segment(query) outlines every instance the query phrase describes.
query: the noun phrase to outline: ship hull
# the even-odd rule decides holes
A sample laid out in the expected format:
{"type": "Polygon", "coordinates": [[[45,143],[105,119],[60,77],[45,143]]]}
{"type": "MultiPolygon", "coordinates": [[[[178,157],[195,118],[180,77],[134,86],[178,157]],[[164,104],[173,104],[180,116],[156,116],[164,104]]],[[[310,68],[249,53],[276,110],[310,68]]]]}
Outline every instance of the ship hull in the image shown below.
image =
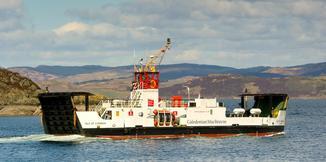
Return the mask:
{"type": "Polygon", "coordinates": [[[80,132],[82,135],[94,137],[105,137],[124,136],[128,137],[137,136],[144,138],[148,137],[149,138],[157,136],[163,136],[161,137],[168,136],[166,137],[173,136],[177,137],[197,135],[210,136],[224,136],[229,135],[246,134],[253,135],[273,133],[284,132],[284,126],[222,126],[214,127],[210,126],[208,127],[146,127],[124,128],[109,128],[87,129],[82,129],[80,132]]]}
{"type": "Polygon", "coordinates": [[[168,137],[180,137],[203,136],[219,137],[220,136],[244,134],[252,135],[269,134],[284,132],[286,110],[278,110],[277,117],[234,116],[226,117],[225,112],[227,108],[223,107],[208,108],[206,107],[197,107],[185,109],[179,108],[171,108],[171,111],[164,110],[158,111],[155,116],[154,110],[148,110],[148,107],[134,108],[131,114],[131,108],[105,108],[106,112],[88,111],[88,106],[85,106],[85,111],[77,111],[73,103],[72,97],[81,94],[86,96],[90,93],[80,92],[72,92],[68,93],[47,93],[39,96],[42,107],[42,120],[45,133],[57,135],[78,134],[93,137],[114,137],[137,138],[168,137]],[[174,118],[179,118],[175,122],[171,116],[172,112],[177,112],[174,118]],[[102,117],[98,114],[104,114],[102,117]]]}

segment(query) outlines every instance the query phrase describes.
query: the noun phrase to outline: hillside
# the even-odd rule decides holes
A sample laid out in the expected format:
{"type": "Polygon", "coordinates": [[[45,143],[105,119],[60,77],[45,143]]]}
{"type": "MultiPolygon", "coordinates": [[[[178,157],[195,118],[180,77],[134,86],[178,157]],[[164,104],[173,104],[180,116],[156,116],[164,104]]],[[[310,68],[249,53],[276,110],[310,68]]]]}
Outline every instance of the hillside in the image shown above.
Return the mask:
{"type": "MultiPolygon", "coordinates": [[[[172,95],[180,94],[184,95],[185,91],[183,85],[189,85],[192,90],[192,95],[197,96],[200,92],[202,96],[234,97],[241,93],[246,87],[254,92],[276,92],[289,93],[291,97],[306,98],[326,98],[325,91],[325,86],[326,62],[323,63],[311,64],[288,67],[272,67],[262,66],[240,69],[229,67],[211,65],[189,64],[179,64],[163,65],[160,67],[161,77],[161,95],[165,97],[172,95]]],[[[23,67],[10,69],[18,72],[22,75],[29,77],[39,85],[43,89],[48,86],[51,91],[89,91],[94,93],[106,95],[112,98],[122,97],[126,98],[129,94],[130,85],[132,78],[132,66],[109,67],[97,66],[75,66],[71,67],[59,66],[39,66],[35,68],[23,67]]]]}
{"type": "Polygon", "coordinates": [[[0,69],[0,105],[9,105],[16,104],[33,105],[38,103],[37,96],[40,91],[41,91],[39,86],[35,83],[29,79],[20,75],[19,73],[12,72],[8,70],[4,69],[0,69]]]}
{"type": "Polygon", "coordinates": [[[280,74],[286,76],[315,76],[326,75],[326,62],[324,62],[322,63],[308,64],[295,66],[287,67],[281,68],[283,67],[273,67],[265,70],[264,73],[275,74],[280,74]]]}
{"type": "Polygon", "coordinates": [[[273,78],[246,77],[240,75],[217,74],[199,78],[195,78],[187,81],[166,87],[161,89],[161,95],[165,97],[173,95],[179,95],[186,96],[187,90],[182,86],[186,85],[191,87],[191,96],[196,97],[200,94],[205,97],[232,98],[237,96],[242,93],[247,89],[249,93],[286,93],[290,95],[290,97],[301,98],[326,98],[326,76],[314,77],[295,77],[273,78]]]}
{"type": "MultiPolygon", "coordinates": [[[[292,76],[315,76],[326,75],[326,62],[322,62],[324,63],[319,63],[302,65],[286,67],[276,67],[260,66],[248,68],[243,68],[241,69],[223,66],[212,65],[190,64],[185,63],[183,64],[179,64],[161,65],[160,70],[162,75],[161,80],[165,81],[168,80],[175,79],[187,76],[206,76],[210,74],[235,74],[247,76],[253,76],[265,78],[285,77],[292,76]]],[[[97,82],[103,80],[111,79],[128,76],[133,69],[133,66],[128,66],[108,67],[95,65],[77,66],[49,66],[41,65],[43,66],[31,67],[15,67],[9,68],[9,70],[17,72],[24,76],[30,78],[34,81],[39,82],[55,79],[68,80],[74,82],[97,82]]]]}

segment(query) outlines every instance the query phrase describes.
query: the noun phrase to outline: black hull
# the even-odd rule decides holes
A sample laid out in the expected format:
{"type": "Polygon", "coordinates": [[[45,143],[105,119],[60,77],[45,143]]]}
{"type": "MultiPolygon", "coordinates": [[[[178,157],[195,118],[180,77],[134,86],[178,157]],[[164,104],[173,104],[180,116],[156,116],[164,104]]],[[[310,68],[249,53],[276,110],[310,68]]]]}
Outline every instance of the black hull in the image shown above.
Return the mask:
{"type": "Polygon", "coordinates": [[[81,129],[80,131],[82,135],[94,137],[99,136],[144,136],[142,137],[160,135],[162,136],[167,135],[200,135],[202,134],[211,135],[242,134],[248,134],[271,133],[284,132],[284,126],[223,126],[215,127],[209,126],[211,127],[148,127],[126,128],[110,128],[88,129],[81,129]]]}

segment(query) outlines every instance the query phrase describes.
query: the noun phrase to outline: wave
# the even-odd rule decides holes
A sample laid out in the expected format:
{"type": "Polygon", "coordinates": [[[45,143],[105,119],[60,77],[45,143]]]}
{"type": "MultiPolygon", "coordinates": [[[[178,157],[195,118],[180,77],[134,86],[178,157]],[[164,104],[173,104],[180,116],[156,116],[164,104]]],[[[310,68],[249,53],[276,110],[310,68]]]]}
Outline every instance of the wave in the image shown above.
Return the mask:
{"type": "Polygon", "coordinates": [[[263,136],[264,137],[274,137],[281,136],[285,135],[285,132],[277,132],[279,133],[274,133],[263,136]]]}
{"type": "MultiPolygon", "coordinates": [[[[95,141],[110,140],[114,139],[115,138],[111,138],[91,137],[87,137],[80,135],[59,135],[39,134],[34,134],[36,135],[21,136],[1,137],[0,138],[0,144],[3,143],[10,143],[29,142],[63,142],[78,143],[82,143],[95,141]]],[[[270,134],[258,135],[261,137],[272,137],[281,136],[285,134],[285,132],[277,132],[279,133],[274,133],[270,134]]],[[[238,134],[231,136],[233,137],[245,135],[246,134],[238,134]]],[[[168,137],[164,138],[164,137],[156,139],[169,139],[168,137]]]]}
{"type": "Polygon", "coordinates": [[[79,135],[68,135],[60,136],[44,134],[36,134],[34,135],[23,136],[5,137],[0,137],[0,143],[10,143],[29,142],[85,142],[93,140],[94,138],[87,137],[79,135]]]}

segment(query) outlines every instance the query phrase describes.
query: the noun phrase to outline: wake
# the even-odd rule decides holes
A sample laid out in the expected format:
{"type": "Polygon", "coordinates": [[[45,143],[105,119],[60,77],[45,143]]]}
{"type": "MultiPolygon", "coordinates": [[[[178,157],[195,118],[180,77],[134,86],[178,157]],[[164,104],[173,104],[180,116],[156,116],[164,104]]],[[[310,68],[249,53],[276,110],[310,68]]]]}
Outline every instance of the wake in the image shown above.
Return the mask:
{"type": "Polygon", "coordinates": [[[0,143],[12,143],[31,142],[83,142],[92,141],[94,138],[87,137],[79,135],[68,135],[60,136],[44,134],[37,134],[35,135],[22,136],[8,137],[0,137],[0,143]]]}

